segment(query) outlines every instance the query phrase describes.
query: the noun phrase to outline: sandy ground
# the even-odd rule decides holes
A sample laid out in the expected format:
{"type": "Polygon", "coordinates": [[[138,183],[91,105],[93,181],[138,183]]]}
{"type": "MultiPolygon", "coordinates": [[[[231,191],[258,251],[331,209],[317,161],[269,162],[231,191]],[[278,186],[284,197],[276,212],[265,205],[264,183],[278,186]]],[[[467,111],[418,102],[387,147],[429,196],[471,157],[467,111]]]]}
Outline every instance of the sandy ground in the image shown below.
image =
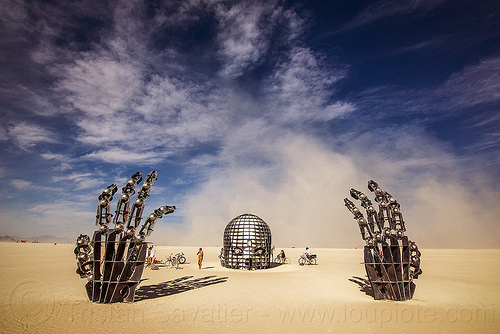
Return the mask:
{"type": "Polygon", "coordinates": [[[219,248],[207,247],[202,271],[196,267],[196,247],[157,247],[157,257],[164,260],[169,253],[183,251],[189,262],[178,269],[144,270],[141,291],[149,291],[148,295],[133,303],[97,304],[89,302],[84,289],[85,281],[75,273],[76,263],[72,245],[0,243],[0,331],[7,333],[56,333],[60,332],[89,333],[103,332],[126,333],[146,332],[185,333],[385,333],[389,332],[426,333],[500,333],[500,287],[497,280],[500,275],[500,250],[450,250],[422,249],[422,266],[424,273],[418,280],[414,300],[403,302],[377,301],[360,290],[360,286],[350,279],[365,276],[361,249],[312,249],[318,256],[318,266],[298,266],[297,261],[302,249],[285,249],[292,263],[258,271],[244,271],[222,268],[218,261],[219,248]],[[155,284],[160,284],[158,290],[151,289],[155,284]]]}

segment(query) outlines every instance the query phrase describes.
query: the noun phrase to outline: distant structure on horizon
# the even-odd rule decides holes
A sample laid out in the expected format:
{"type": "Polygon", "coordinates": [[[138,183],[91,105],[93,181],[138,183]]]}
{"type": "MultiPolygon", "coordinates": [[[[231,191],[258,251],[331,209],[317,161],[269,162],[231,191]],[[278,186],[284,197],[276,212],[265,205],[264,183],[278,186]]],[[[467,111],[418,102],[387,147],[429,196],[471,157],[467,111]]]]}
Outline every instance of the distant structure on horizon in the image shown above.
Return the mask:
{"type": "Polygon", "coordinates": [[[271,259],[271,231],[268,225],[262,219],[255,215],[251,214],[243,214],[236,217],[228,223],[224,231],[223,240],[223,248],[221,252],[221,262],[222,266],[227,268],[249,270],[270,268],[271,259]]]}

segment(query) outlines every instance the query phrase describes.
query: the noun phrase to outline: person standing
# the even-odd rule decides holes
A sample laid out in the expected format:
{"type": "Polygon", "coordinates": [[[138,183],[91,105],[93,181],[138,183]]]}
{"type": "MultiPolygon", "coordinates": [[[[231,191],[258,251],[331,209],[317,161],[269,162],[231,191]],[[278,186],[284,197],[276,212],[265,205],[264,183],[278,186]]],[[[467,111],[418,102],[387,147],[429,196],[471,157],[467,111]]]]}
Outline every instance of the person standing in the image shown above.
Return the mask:
{"type": "Polygon", "coordinates": [[[147,263],[148,267],[150,265],[152,261],[151,258],[151,254],[152,246],[149,246],[147,252],[147,263]]]}
{"type": "Polygon", "coordinates": [[[200,270],[202,266],[203,256],[203,254],[204,256],[202,248],[199,248],[199,251],[197,252],[198,258],[198,264],[200,270]]]}
{"type": "Polygon", "coordinates": [[[148,250],[148,256],[147,260],[148,264],[149,265],[153,264],[155,259],[155,249],[153,245],[151,245],[148,250]]]}

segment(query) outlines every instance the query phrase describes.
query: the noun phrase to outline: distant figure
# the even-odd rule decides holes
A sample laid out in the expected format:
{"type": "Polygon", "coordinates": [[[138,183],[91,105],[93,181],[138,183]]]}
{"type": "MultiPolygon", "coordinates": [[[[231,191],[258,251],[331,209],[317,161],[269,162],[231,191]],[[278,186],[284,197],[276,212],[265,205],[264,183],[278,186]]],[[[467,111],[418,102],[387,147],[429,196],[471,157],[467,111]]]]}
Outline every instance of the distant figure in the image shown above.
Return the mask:
{"type": "Polygon", "coordinates": [[[306,249],[305,254],[308,260],[308,264],[310,264],[311,258],[312,258],[311,251],[307,246],[306,249]]]}
{"type": "Polygon", "coordinates": [[[156,251],[153,244],[152,246],[151,244],[151,262],[154,263],[155,261],[155,257],[156,251]]]}
{"type": "Polygon", "coordinates": [[[221,265],[224,266],[224,262],[223,253],[224,248],[222,247],[221,246],[219,257],[218,255],[221,265]]]}
{"type": "Polygon", "coordinates": [[[203,256],[204,254],[202,248],[199,248],[199,251],[197,252],[198,258],[198,264],[200,270],[202,266],[203,256]]]}
{"type": "Polygon", "coordinates": [[[279,255],[280,261],[281,263],[285,263],[285,260],[286,256],[284,250],[281,250],[279,255]]]}
{"type": "Polygon", "coordinates": [[[150,265],[153,263],[155,255],[155,250],[153,245],[151,245],[148,249],[147,260],[147,264],[150,265]]]}

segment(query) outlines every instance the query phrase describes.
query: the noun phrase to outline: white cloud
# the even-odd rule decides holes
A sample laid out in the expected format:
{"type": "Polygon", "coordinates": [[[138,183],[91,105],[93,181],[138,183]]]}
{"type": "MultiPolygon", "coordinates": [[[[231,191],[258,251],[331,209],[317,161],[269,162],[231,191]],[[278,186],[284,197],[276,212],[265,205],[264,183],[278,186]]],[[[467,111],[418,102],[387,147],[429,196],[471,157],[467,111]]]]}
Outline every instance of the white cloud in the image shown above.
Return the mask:
{"type": "Polygon", "coordinates": [[[289,60],[281,64],[277,69],[270,83],[269,105],[271,110],[280,114],[275,116],[286,122],[298,122],[310,120],[319,121],[328,121],[350,112],[354,110],[354,106],[346,102],[330,102],[333,95],[333,84],[342,78],[346,75],[346,71],[341,69],[335,71],[327,69],[321,58],[313,53],[310,49],[297,47],[291,50],[289,60]]]}
{"type": "Polygon", "coordinates": [[[389,56],[393,56],[401,54],[410,53],[415,51],[419,51],[424,49],[435,48],[438,46],[442,45],[444,42],[445,38],[433,38],[431,39],[420,42],[407,46],[398,48],[381,53],[378,54],[379,58],[381,56],[385,57],[389,56]]]}
{"type": "Polygon", "coordinates": [[[41,126],[24,122],[23,122],[10,125],[8,129],[8,136],[13,139],[16,144],[23,149],[29,149],[33,147],[39,143],[56,143],[55,135],[49,130],[41,126]]]}
{"type": "MultiPolygon", "coordinates": [[[[264,30],[261,23],[265,15],[270,15],[274,7],[274,3],[251,3],[243,2],[227,8],[223,5],[217,6],[217,16],[220,25],[219,38],[221,46],[220,52],[226,62],[225,66],[222,72],[224,76],[231,77],[238,76],[250,66],[260,61],[261,57],[267,50],[269,46],[269,31],[264,30]]],[[[270,27],[266,26],[267,30],[270,27]]]]}
{"type": "Polygon", "coordinates": [[[273,243],[277,245],[302,247],[306,245],[313,247],[359,247],[363,245],[356,222],[344,206],[343,197],[349,197],[349,189],[353,187],[369,194],[366,184],[368,180],[374,179],[387,191],[396,197],[401,204],[407,225],[408,236],[422,247],[499,247],[499,240],[495,237],[500,231],[495,222],[500,209],[493,209],[493,203],[500,193],[487,184],[488,176],[481,174],[469,175],[458,158],[448,152],[446,147],[438,144],[430,137],[420,138],[421,133],[403,130],[384,140],[375,134],[366,139],[365,143],[381,141],[380,145],[359,147],[356,142],[351,149],[357,154],[339,153],[310,137],[271,128],[264,129],[253,136],[246,136],[252,127],[238,129],[240,142],[230,138],[219,156],[224,165],[212,168],[205,183],[188,195],[185,204],[187,226],[182,230],[170,229],[171,237],[178,243],[188,244],[202,240],[207,244],[220,245],[224,227],[234,217],[243,213],[254,213],[267,221],[273,231],[273,243]],[[470,229],[474,229],[474,238],[469,237],[470,229]]]}
{"type": "Polygon", "coordinates": [[[76,180],[89,177],[93,175],[91,173],[71,173],[73,174],[69,174],[62,176],[56,176],[52,177],[53,182],[57,182],[63,180],[76,180]]]}
{"type": "Polygon", "coordinates": [[[145,85],[145,94],[141,96],[140,101],[135,109],[148,123],[147,127],[151,127],[150,136],[155,137],[157,142],[164,144],[172,149],[189,146],[196,142],[217,139],[227,126],[227,112],[225,105],[226,101],[220,100],[222,92],[216,88],[212,89],[210,82],[205,86],[186,80],[174,79],[167,76],[163,77],[155,76],[145,85]]]}
{"type": "Polygon", "coordinates": [[[96,175],[91,173],[72,173],[61,176],[53,176],[52,179],[53,182],[70,181],[75,189],[84,189],[95,188],[103,183],[98,179],[96,175]]]}
{"type": "Polygon", "coordinates": [[[29,181],[18,179],[13,179],[15,180],[11,180],[10,183],[13,187],[19,190],[23,190],[30,189],[33,185],[33,183],[29,181]]]}
{"type": "Polygon", "coordinates": [[[110,162],[157,162],[174,153],[200,142],[209,142],[218,140],[227,126],[225,112],[221,105],[217,106],[210,101],[210,93],[207,101],[199,100],[205,98],[200,96],[193,87],[184,87],[181,82],[179,88],[171,84],[168,78],[164,78],[148,83],[145,96],[136,96],[137,105],[131,105],[129,111],[112,115],[106,115],[98,118],[94,117],[82,117],[77,123],[82,130],[76,138],[81,142],[96,147],[106,147],[98,151],[90,153],[87,157],[110,162]]]}
{"type": "Polygon", "coordinates": [[[419,241],[419,247],[460,248],[497,248],[500,244],[498,227],[496,223],[500,210],[496,202],[500,192],[489,185],[485,184],[486,179],[481,175],[475,175],[460,179],[460,174],[450,171],[450,177],[443,179],[439,179],[429,176],[427,180],[422,180],[421,184],[412,194],[412,201],[404,205],[405,220],[411,224],[408,229],[413,232],[411,236],[415,241],[419,241]]]}
{"type": "Polygon", "coordinates": [[[436,93],[437,97],[443,99],[441,103],[442,108],[453,111],[458,109],[461,110],[483,104],[496,103],[500,102],[500,57],[485,59],[477,64],[467,66],[462,71],[452,74],[445,83],[440,86],[436,93]]]}
{"type": "Polygon", "coordinates": [[[8,174],[8,170],[5,168],[0,167],[0,178],[3,178],[7,176],[8,174]]]}
{"type": "Polygon", "coordinates": [[[201,154],[190,160],[188,165],[192,168],[195,169],[210,167],[216,166],[218,163],[219,159],[217,156],[209,154],[201,154]]]}
{"type": "Polygon", "coordinates": [[[141,165],[146,165],[150,164],[155,163],[161,160],[164,156],[158,154],[158,152],[152,151],[128,151],[117,147],[105,150],[101,150],[90,153],[84,156],[85,159],[96,160],[112,163],[118,163],[116,164],[127,163],[141,165]]]}
{"type": "Polygon", "coordinates": [[[430,11],[436,8],[446,0],[382,0],[370,5],[343,28],[343,30],[347,30],[372,23],[391,16],[398,15],[404,15],[409,14],[418,10],[430,11]]]}
{"type": "MultiPolygon", "coordinates": [[[[357,104],[336,99],[335,85],[348,74],[345,68],[328,66],[325,58],[299,41],[305,23],[292,11],[283,9],[277,3],[243,2],[230,7],[222,1],[201,3],[195,1],[164,5],[170,9],[146,22],[142,21],[141,1],[116,5],[112,23],[99,30],[99,46],[87,45],[81,53],[78,47],[63,49],[56,47],[53,40],[76,20],[62,17],[63,9],[35,7],[40,16],[40,42],[31,56],[34,61],[45,65],[57,79],[55,101],[21,87],[19,96],[28,96],[42,108],[33,111],[39,115],[70,114],[71,130],[63,135],[76,140],[88,153],[81,158],[55,153],[41,153],[42,158],[58,164],[56,171],[69,171],[78,164],[90,161],[124,165],[156,165],[177,153],[199,153],[198,143],[209,144],[217,153],[199,155],[190,161],[185,171],[196,181],[203,180],[185,199],[179,194],[179,212],[186,215],[187,227],[166,227],[167,239],[175,242],[220,244],[224,227],[230,219],[244,212],[256,213],[271,225],[275,242],[287,246],[295,245],[352,247],[362,245],[356,224],[342,202],[351,187],[364,188],[368,179],[373,178],[401,201],[407,219],[409,236],[422,246],[453,245],[453,240],[464,240],[459,247],[498,246],[498,227],[494,224],[498,211],[491,198],[498,198],[498,191],[485,186],[487,177],[481,174],[469,175],[451,149],[431,138],[418,126],[387,127],[374,132],[369,121],[361,120],[353,133],[331,134],[328,145],[304,134],[309,126],[341,118],[357,110],[370,112],[371,121],[378,121],[401,111],[424,114],[446,99],[447,110],[496,103],[499,97],[498,59],[492,58],[462,69],[434,91],[405,91],[397,87],[376,88],[352,99],[357,104]],[[206,67],[200,74],[182,62],[183,53],[167,43],[159,49],[148,49],[156,42],[149,38],[163,28],[189,22],[195,30],[199,19],[198,8],[216,10],[218,25],[217,45],[210,45],[208,59],[216,65],[206,67]],[[240,86],[233,80],[264,63],[267,67],[275,65],[274,72],[255,90],[240,86]],[[279,58],[267,57],[273,43],[281,44],[279,58]],[[471,225],[476,233],[469,238],[471,225]],[[60,107],[52,110],[51,102],[60,107]]],[[[97,189],[95,196],[76,195],[75,200],[33,206],[33,212],[42,212],[37,221],[42,228],[81,231],[80,227],[66,225],[68,217],[76,217],[77,223],[92,229],[93,213],[73,209],[85,201],[93,202],[99,193],[97,189]]],[[[371,6],[351,23],[351,28],[390,16],[435,8],[441,1],[380,2],[371,6]]],[[[0,140],[11,138],[22,148],[27,149],[43,142],[55,143],[53,133],[43,126],[21,122],[0,131],[0,140]]],[[[51,178],[58,184],[72,184],[79,189],[99,188],[102,183],[89,173],[73,172],[51,178]]],[[[47,189],[20,178],[8,184],[18,190],[47,189]]],[[[434,45],[431,40],[397,51],[405,52],[434,45]]],[[[189,182],[185,177],[171,177],[178,186],[189,182]]],[[[110,182],[124,183],[127,178],[117,175],[110,182]]],[[[494,115],[482,121],[496,122],[499,118],[494,115]]],[[[496,136],[489,136],[491,146],[498,142],[496,136]]],[[[154,193],[165,194],[164,189],[155,186],[154,193]]],[[[23,16],[14,13],[18,24],[23,16]]]]}
{"type": "Polygon", "coordinates": [[[268,53],[272,45],[282,45],[285,49],[300,43],[299,39],[305,30],[305,21],[292,10],[285,8],[275,1],[260,2],[256,1],[244,1],[239,3],[233,3],[229,6],[222,2],[214,5],[218,26],[219,59],[223,62],[220,74],[225,78],[235,78],[254,68],[263,62],[265,58],[270,59],[268,53]]]}
{"type": "MultiPolygon", "coordinates": [[[[346,74],[342,71],[327,71],[317,55],[304,48],[291,49],[290,59],[277,69],[275,78],[268,83],[272,92],[264,103],[221,83],[217,76],[201,83],[196,81],[197,75],[186,68],[179,72],[178,54],[171,59],[167,53],[149,51],[148,33],[167,23],[165,17],[158,17],[158,22],[149,24],[140,20],[135,13],[141,11],[139,3],[115,7],[113,29],[101,31],[101,44],[80,54],[70,51],[59,53],[67,58],[61,64],[53,64],[51,73],[58,79],[55,89],[66,103],[58,112],[74,114],[73,120],[79,129],[72,134],[76,140],[88,146],[91,151],[85,158],[115,163],[156,163],[180,150],[188,149],[198,143],[219,142],[234,124],[267,112],[275,122],[327,121],[353,111],[350,103],[331,101],[331,84],[346,74]]],[[[254,2],[225,7],[222,3],[211,3],[210,8],[214,9],[219,23],[218,42],[225,60],[224,67],[230,78],[240,74],[259,61],[268,46],[275,24],[280,24],[284,34],[281,38],[291,43],[303,29],[302,20],[291,11],[285,10],[275,3],[265,4],[254,2]]],[[[193,3],[176,7],[175,11],[185,13],[184,20],[196,22],[196,5],[193,3]]],[[[68,170],[69,164],[53,156],[49,159],[60,162],[59,170],[68,170]]],[[[56,24],[54,35],[63,24],[59,25],[46,18],[48,26],[56,24]]]]}
{"type": "MultiPolygon", "coordinates": [[[[24,1],[11,1],[2,3],[2,15],[0,15],[0,22],[3,27],[7,27],[10,28],[4,32],[15,32],[19,33],[20,31],[24,30],[25,26],[24,23],[28,16],[27,8],[24,1]]],[[[13,33],[10,37],[13,39],[16,37],[13,33]]],[[[4,36],[8,34],[2,35],[4,36]]]]}
{"type": "Polygon", "coordinates": [[[8,140],[8,134],[7,129],[3,126],[5,125],[0,125],[0,141],[7,140],[8,140]]]}
{"type": "Polygon", "coordinates": [[[256,138],[245,138],[255,145],[245,151],[243,145],[227,146],[222,156],[229,160],[225,169],[214,169],[208,181],[195,193],[189,195],[186,203],[187,221],[192,224],[189,233],[194,240],[202,236],[207,243],[220,244],[224,227],[233,218],[242,213],[254,213],[268,222],[273,232],[273,243],[284,246],[304,246],[304,243],[316,246],[332,246],[349,239],[355,244],[359,243],[354,221],[350,224],[348,213],[344,212],[342,199],[345,193],[360,176],[352,161],[344,156],[329,151],[321,144],[312,139],[289,133],[283,133],[276,138],[261,138],[258,143],[252,141],[256,138]],[[255,152],[256,147],[269,152],[255,152]],[[263,155],[267,160],[262,162],[263,155]]]}
{"type": "Polygon", "coordinates": [[[107,59],[107,56],[88,56],[83,59],[77,60],[73,64],[65,66],[63,70],[64,71],[63,78],[59,81],[57,89],[62,93],[67,94],[67,101],[77,110],[83,111],[90,117],[100,117],[129,111],[131,99],[134,97],[140,87],[142,80],[141,70],[130,63],[117,61],[113,59],[107,59]]]}
{"type": "Polygon", "coordinates": [[[36,233],[52,234],[58,236],[70,236],[76,238],[81,233],[92,235],[92,230],[95,229],[95,214],[94,210],[85,211],[82,207],[81,202],[65,200],[53,203],[33,205],[28,212],[36,214],[36,216],[27,218],[27,225],[32,227],[31,235],[33,235],[35,230],[40,231],[36,233]]]}
{"type": "Polygon", "coordinates": [[[55,153],[43,153],[39,155],[45,159],[49,161],[53,161],[59,164],[55,169],[55,170],[60,171],[65,171],[70,169],[74,166],[71,165],[76,162],[76,159],[70,157],[63,154],[55,153]]]}
{"type": "Polygon", "coordinates": [[[35,183],[31,181],[20,179],[14,179],[9,182],[11,186],[17,190],[22,191],[47,191],[54,192],[58,190],[60,190],[55,187],[49,186],[45,186],[35,183]]]}

